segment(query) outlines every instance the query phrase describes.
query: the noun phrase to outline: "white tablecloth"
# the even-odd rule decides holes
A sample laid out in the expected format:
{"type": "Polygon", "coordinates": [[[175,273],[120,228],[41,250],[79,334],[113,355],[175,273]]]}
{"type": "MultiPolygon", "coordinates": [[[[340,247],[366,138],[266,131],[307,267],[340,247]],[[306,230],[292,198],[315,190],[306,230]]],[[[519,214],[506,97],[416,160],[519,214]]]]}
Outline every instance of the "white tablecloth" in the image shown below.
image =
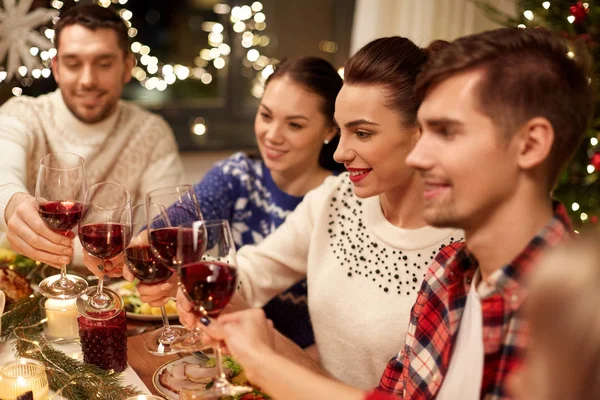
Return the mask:
{"type": "MultiPolygon", "coordinates": [[[[144,394],[152,394],[132,368],[129,365],[126,370],[122,374],[122,381],[123,385],[130,385],[136,388],[144,394]]],[[[0,343],[0,365],[15,359],[11,343],[0,343]]],[[[79,345],[74,344],[69,346],[55,346],[68,355],[81,361],[82,359],[82,354],[79,345]]]]}

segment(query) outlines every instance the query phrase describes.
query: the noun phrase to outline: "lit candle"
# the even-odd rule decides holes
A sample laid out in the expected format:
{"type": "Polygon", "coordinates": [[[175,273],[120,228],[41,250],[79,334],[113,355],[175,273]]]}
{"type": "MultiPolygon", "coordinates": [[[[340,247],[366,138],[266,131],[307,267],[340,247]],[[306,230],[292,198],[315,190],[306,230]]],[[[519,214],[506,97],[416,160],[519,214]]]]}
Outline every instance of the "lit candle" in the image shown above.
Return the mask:
{"type": "Polygon", "coordinates": [[[78,313],[75,304],[75,300],[68,300],[46,299],[44,306],[47,320],[46,327],[46,336],[54,339],[58,338],[67,339],[73,339],[79,337],[77,319],[78,313]]]}
{"type": "Polygon", "coordinates": [[[49,397],[49,388],[44,366],[40,362],[27,359],[17,359],[3,365],[0,369],[0,392],[2,398],[13,399],[17,399],[31,391],[34,400],[47,400],[49,397]]]}

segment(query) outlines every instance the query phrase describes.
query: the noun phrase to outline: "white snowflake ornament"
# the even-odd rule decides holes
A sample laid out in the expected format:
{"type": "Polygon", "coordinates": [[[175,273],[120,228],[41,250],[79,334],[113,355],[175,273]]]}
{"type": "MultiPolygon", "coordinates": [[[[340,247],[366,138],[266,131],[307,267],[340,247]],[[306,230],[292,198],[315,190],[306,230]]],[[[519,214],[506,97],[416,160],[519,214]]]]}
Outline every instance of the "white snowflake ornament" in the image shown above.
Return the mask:
{"type": "Polygon", "coordinates": [[[33,0],[19,0],[17,5],[16,0],[3,0],[3,10],[0,10],[0,63],[6,58],[6,71],[7,75],[6,79],[9,80],[14,76],[19,66],[25,65],[30,72],[40,64],[37,59],[30,52],[30,47],[35,46],[44,50],[48,50],[53,47],[52,43],[45,37],[38,32],[35,28],[48,22],[54,17],[58,15],[58,11],[44,8],[38,8],[29,13],[33,0]]]}

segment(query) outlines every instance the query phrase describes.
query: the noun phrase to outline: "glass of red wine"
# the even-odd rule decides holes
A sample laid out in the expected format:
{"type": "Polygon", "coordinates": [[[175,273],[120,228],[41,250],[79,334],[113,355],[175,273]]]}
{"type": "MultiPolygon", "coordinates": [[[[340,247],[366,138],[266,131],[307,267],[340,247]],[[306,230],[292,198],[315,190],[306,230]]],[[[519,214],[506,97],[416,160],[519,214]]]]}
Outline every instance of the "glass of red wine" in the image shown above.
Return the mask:
{"type": "MultiPolygon", "coordinates": [[[[209,324],[211,318],[216,318],[230,301],[236,290],[237,285],[236,248],[228,220],[210,220],[193,222],[180,225],[178,229],[177,254],[179,281],[185,295],[194,304],[194,312],[203,324],[209,324]]],[[[231,385],[223,371],[221,348],[218,342],[214,347],[215,358],[218,375],[212,387],[202,394],[207,397],[236,396],[252,391],[251,387],[231,385]]],[[[193,351],[198,350],[193,335],[183,336],[173,343],[173,347],[179,350],[193,351]]]]}
{"type": "MultiPolygon", "coordinates": [[[[84,211],[83,203],[87,187],[85,177],[84,158],[72,153],[50,153],[41,158],[36,184],[35,196],[40,216],[53,231],[66,235],[77,226],[81,219],[84,211]]],[[[78,298],[88,287],[87,282],[81,277],[74,275],[66,275],[66,265],[62,265],[60,275],[53,275],[43,280],[39,285],[39,290],[45,297],[64,300],[78,298]]]]}
{"type": "Polygon", "coordinates": [[[179,185],[157,189],[152,191],[147,194],[146,199],[149,242],[158,259],[167,264],[172,271],[176,273],[176,261],[178,225],[183,223],[203,220],[201,210],[193,189],[192,185],[179,185]]]}
{"type": "MultiPolygon", "coordinates": [[[[104,262],[113,258],[122,253],[129,243],[131,236],[131,211],[130,196],[126,189],[119,184],[111,182],[102,182],[91,186],[87,191],[85,203],[86,207],[86,212],[79,226],[79,238],[85,251],[104,262]]],[[[90,319],[103,320],[112,318],[119,314],[123,307],[123,300],[117,293],[109,289],[104,288],[104,284],[108,282],[109,277],[106,273],[100,280],[97,287],[91,287],[81,296],[76,300],[76,306],[80,314],[90,319]]],[[[102,271],[104,267],[102,264],[97,267],[102,271]]]]}
{"type": "MultiPolygon", "coordinates": [[[[147,218],[148,213],[145,203],[132,208],[132,238],[128,246],[125,250],[125,261],[133,275],[142,283],[148,285],[155,285],[165,283],[173,274],[173,269],[168,265],[159,259],[156,254],[151,248],[148,241],[147,218]]],[[[189,332],[182,326],[170,326],[164,304],[161,309],[163,328],[156,330],[145,342],[146,349],[151,353],[157,355],[163,355],[174,354],[171,350],[171,343],[180,336],[189,332]]]]}

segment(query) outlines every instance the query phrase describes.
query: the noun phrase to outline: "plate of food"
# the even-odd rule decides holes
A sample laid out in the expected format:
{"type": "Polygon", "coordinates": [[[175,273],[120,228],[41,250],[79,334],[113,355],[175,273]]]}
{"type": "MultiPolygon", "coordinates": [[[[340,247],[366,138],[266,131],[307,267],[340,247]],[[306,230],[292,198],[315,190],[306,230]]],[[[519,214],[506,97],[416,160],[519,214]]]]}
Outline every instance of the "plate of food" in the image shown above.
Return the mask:
{"type": "MultiPolygon", "coordinates": [[[[159,367],[153,376],[153,384],[157,391],[163,396],[168,399],[175,400],[179,399],[179,392],[184,390],[196,392],[201,392],[209,388],[212,384],[217,375],[217,369],[215,366],[215,359],[211,357],[208,361],[199,358],[193,355],[168,362],[159,367]]],[[[223,356],[223,365],[224,371],[228,378],[233,384],[244,385],[250,385],[243,371],[243,368],[232,357],[223,356]]],[[[259,389],[255,389],[252,393],[232,397],[233,400],[266,400],[271,398],[267,395],[262,393],[259,389]]]]}
{"type": "MultiPolygon", "coordinates": [[[[150,321],[159,321],[162,319],[161,314],[160,307],[153,307],[148,304],[141,301],[139,294],[136,288],[137,281],[132,282],[124,281],[120,281],[107,286],[122,296],[124,303],[124,308],[129,318],[137,320],[150,321]]],[[[167,313],[167,317],[170,319],[178,318],[175,300],[170,300],[165,306],[167,313]]]]}

